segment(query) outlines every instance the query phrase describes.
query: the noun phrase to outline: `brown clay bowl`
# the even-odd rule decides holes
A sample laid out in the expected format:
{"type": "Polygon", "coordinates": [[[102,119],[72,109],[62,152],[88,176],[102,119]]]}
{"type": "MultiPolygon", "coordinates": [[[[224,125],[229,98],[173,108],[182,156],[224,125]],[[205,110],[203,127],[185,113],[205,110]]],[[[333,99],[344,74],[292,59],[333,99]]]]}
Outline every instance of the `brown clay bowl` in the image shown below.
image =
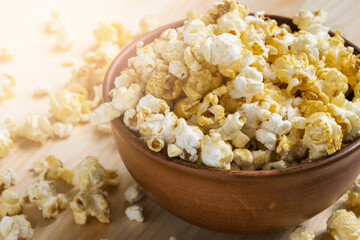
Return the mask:
{"type": "MultiPolygon", "coordinates": [[[[316,215],[331,205],[342,196],[358,175],[360,171],[360,139],[333,155],[315,162],[285,169],[256,171],[238,171],[217,169],[194,165],[179,159],[168,158],[166,154],[153,152],[130,130],[123,124],[122,119],[118,118],[112,121],[112,126],[116,143],[122,159],[129,172],[151,198],[162,207],[180,218],[201,227],[217,231],[237,233],[254,233],[276,231],[296,225],[316,215]]],[[[142,40],[146,44],[151,42],[167,28],[175,28],[183,25],[183,20],[167,25],[145,35],[129,45],[115,58],[106,75],[103,87],[103,98],[105,102],[112,100],[107,94],[114,86],[113,81],[127,65],[128,59],[136,54],[135,51],[137,42],[142,40]]],[[[286,23],[295,28],[290,18],[267,15],[281,23],[286,23]]],[[[346,40],[347,45],[354,46],[356,55],[360,52],[358,48],[346,40]]]]}

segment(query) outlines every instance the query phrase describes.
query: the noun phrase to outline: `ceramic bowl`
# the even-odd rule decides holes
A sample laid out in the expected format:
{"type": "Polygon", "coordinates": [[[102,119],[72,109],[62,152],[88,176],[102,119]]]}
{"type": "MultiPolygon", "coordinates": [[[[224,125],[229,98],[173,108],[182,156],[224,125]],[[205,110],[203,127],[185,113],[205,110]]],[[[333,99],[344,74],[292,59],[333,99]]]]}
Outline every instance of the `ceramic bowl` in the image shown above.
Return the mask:
{"type": "MultiPolygon", "coordinates": [[[[131,175],[140,185],[149,197],[166,210],[186,221],[201,227],[217,231],[237,233],[255,233],[275,231],[290,227],[300,223],[319,213],[331,205],[344,194],[348,187],[354,182],[360,171],[360,139],[335,154],[315,162],[284,169],[255,171],[222,170],[200,166],[178,159],[169,158],[166,154],[153,152],[130,130],[123,123],[121,117],[112,121],[113,132],[119,152],[124,163],[131,175]]],[[[129,45],[117,56],[109,68],[103,86],[103,102],[111,101],[108,93],[114,86],[114,78],[120,74],[121,70],[127,67],[128,59],[136,54],[136,42],[142,41],[146,44],[151,42],[167,28],[175,28],[183,25],[183,20],[162,27],[145,35],[129,45]]],[[[279,24],[286,23],[296,30],[290,18],[271,15],[266,15],[271,18],[277,20],[279,24]]],[[[353,46],[356,54],[360,52],[358,48],[346,40],[347,45],[353,46]]]]}

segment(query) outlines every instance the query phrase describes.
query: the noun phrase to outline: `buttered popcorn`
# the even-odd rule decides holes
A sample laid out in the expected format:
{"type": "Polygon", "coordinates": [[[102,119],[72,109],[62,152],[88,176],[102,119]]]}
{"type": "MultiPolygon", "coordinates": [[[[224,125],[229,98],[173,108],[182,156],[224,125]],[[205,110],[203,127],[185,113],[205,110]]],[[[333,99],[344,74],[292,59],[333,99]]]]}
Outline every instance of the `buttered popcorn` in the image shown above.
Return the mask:
{"type": "Polygon", "coordinates": [[[353,48],[344,45],[344,41],[339,32],[332,36],[328,33],[329,27],[323,25],[326,19],[326,13],[323,9],[302,10],[294,16],[293,23],[298,26],[298,31],[266,17],[264,12],[257,12],[250,16],[248,8],[235,0],[226,0],[216,3],[206,14],[194,14],[179,28],[166,30],[152,43],[145,45],[141,41],[137,47],[137,55],[129,59],[128,68],[123,69],[120,75],[115,78],[115,87],[110,93],[113,102],[105,103],[95,110],[91,120],[98,124],[110,121],[123,115],[123,122],[130,129],[138,133],[152,151],[165,151],[169,157],[176,157],[205,166],[227,169],[256,170],[265,170],[283,168],[317,160],[339,151],[344,145],[358,138],[360,134],[360,61],[353,48]]]}

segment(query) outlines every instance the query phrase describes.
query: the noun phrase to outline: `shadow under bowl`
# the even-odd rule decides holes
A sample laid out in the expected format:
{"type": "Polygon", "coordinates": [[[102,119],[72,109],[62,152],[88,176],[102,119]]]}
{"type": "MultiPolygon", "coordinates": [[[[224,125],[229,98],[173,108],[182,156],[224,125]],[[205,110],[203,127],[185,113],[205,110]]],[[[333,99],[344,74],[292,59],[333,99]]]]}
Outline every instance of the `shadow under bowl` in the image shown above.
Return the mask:
{"type": "MultiPolygon", "coordinates": [[[[153,152],[130,130],[123,123],[121,117],[111,122],[116,143],[123,162],[134,179],[155,202],[168,211],[186,221],[201,227],[216,231],[236,233],[256,233],[276,231],[296,225],[314,216],[327,208],[343,195],[349,186],[354,182],[360,171],[360,138],[348,146],[335,154],[315,162],[283,169],[255,171],[225,170],[200,166],[175,158],[169,158],[166,154],[153,152]]],[[[146,44],[150,43],[168,28],[175,28],[183,25],[184,19],[162,27],[147,34],[127,46],[114,60],[107,72],[103,87],[103,98],[104,102],[112,101],[108,94],[114,86],[114,78],[120,74],[121,70],[127,67],[128,59],[136,55],[136,45],[140,40],[146,44]]],[[[272,15],[266,15],[275,20],[280,24],[285,23],[296,29],[290,18],[272,15]]],[[[347,45],[354,47],[356,55],[360,52],[358,48],[345,39],[347,45]]]]}

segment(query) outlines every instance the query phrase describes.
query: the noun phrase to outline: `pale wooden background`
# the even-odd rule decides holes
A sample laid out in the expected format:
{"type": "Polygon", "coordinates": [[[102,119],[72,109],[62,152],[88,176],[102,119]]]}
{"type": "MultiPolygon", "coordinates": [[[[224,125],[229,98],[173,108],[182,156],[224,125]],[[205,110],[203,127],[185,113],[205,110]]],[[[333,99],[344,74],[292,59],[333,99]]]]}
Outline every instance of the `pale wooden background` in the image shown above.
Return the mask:
{"type": "MultiPolygon", "coordinates": [[[[41,0],[0,0],[0,49],[5,46],[12,49],[17,53],[13,62],[0,64],[0,73],[10,73],[16,78],[17,85],[13,88],[17,97],[0,103],[0,116],[8,116],[19,123],[23,121],[25,116],[31,113],[48,114],[49,102],[48,98],[36,100],[31,97],[36,82],[50,82],[53,93],[63,87],[70,77],[70,70],[60,65],[69,54],[79,61],[84,53],[94,45],[92,31],[99,21],[109,22],[114,21],[121,21],[134,32],[139,32],[138,22],[144,15],[153,14],[165,24],[185,17],[188,10],[195,9],[199,12],[203,12],[214,2],[205,0],[65,0],[59,1],[41,0]],[[44,24],[49,18],[51,9],[66,13],[77,38],[74,47],[68,52],[56,51],[54,37],[44,34],[44,24]]],[[[200,239],[239,239],[243,240],[266,239],[287,240],[291,229],[276,233],[250,236],[218,233],[199,228],[180,220],[164,210],[147,197],[141,201],[146,219],[144,223],[129,222],[124,215],[126,204],[123,197],[124,191],[133,181],[123,164],[111,136],[98,133],[89,124],[77,126],[70,137],[65,140],[49,140],[43,146],[20,139],[11,151],[9,155],[0,160],[0,172],[12,167],[19,174],[19,180],[15,190],[24,196],[26,186],[36,180],[29,171],[32,162],[42,160],[47,154],[54,154],[64,162],[67,167],[73,167],[87,155],[96,155],[106,167],[118,167],[124,175],[121,184],[117,189],[110,190],[112,220],[110,224],[102,224],[93,219],[84,226],[77,225],[73,222],[71,210],[67,209],[54,220],[43,220],[40,213],[35,207],[27,206],[26,213],[35,230],[35,239],[98,239],[102,238],[117,239],[147,239],[166,240],[171,236],[176,236],[179,240],[200,239]]],[[[329,15],[327,24],[333,29],[340,29],[345,37],[360,45],[360,32],[358,28],[360,21],[360,4],[359,0],[252,0],[242,1],[248,5],[251,11],[264,10],[268,13],[291,16],[301,8],[309,9],[321,7],[327,10],[329,15]]],[[[305,223],[315,231],[318,239],[329,239],[325,232],[326,220],[333,210],[344,205],[342,199],[327,210],[305,223]]],[[[73,192],[64,184],[57,184],[58,190],[72,196],[73,192]]]]}

